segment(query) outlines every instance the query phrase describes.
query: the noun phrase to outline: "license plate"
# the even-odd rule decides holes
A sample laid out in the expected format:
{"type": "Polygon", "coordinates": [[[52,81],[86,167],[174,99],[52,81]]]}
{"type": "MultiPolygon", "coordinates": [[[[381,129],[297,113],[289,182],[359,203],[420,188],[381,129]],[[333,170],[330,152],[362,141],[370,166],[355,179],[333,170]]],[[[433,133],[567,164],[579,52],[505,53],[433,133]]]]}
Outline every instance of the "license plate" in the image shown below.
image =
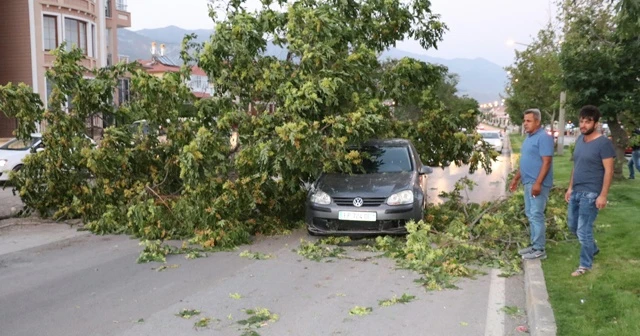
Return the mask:
{"type": "Polygon", "coordinates": [[[354,221],[376,221],[376,213],[374,212],[362,212],[344,211],[340,211],[339,214],[339,220],[354,221]]]}

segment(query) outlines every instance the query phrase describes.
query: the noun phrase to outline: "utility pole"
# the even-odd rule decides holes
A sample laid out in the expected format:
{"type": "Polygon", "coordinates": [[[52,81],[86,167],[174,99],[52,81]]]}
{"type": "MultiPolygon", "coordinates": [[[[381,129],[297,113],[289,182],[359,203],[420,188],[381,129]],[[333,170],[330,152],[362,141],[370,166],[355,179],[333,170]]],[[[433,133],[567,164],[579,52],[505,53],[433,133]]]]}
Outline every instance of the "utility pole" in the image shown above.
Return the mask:
{"type": "Polygon", "coordinates": [[[563,155],[564,144],[565,132],[566,130],[565,115],[566,92],[562,91],[560,94],[560,104],[559,113],[558,128],[558,132],[557,155],[563,155]]]}

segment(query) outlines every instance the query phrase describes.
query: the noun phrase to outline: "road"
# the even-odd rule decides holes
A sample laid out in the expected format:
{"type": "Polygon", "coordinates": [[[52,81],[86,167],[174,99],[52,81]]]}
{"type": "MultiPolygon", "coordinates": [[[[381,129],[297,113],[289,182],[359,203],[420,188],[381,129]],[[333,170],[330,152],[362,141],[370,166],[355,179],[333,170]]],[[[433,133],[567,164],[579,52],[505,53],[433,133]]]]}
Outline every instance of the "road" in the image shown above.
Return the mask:
{"type": "MultiPolygon", "coordinates": [[[[487,270],[487,274],[473,279],[463,279],[458,283],[459,289],[428,292],[413,281],[419,277],[411,271],[396,269],[394,262],[384,257],[360,261],[342,259],[331,262],[316,262],[304,259],[292,250],[298,247],[301,239],[311,240],[302,229],[286,236],[262,237],[249,246],[242,246],[237,251],[211,254],[206,258],[188,260],[178,255],[168,257],[167,265],[179,265],[160,272],[156,270],[161,264],[135,264],[141,249],[137,240],[122,236],[96,236],[71,229],[65,225],[15,225],[0,232],[0,270],[0,336],[65,335],[120,335],[124,336],[155,335],[240,335],[246,330],[237,322],[248,317],[244,310],[262,306],[279,315],[279,320],[254,330],[261,335],[435,335],[457,336],[520,335],[515,329],[525,318],[507,316],[502,309],[506,306],[524,307],[524,284],[521,276],[501,278],[496,270],[487,270]],[[198,309],[201,316],[213,319],[206,329],[194,328],[195,318],[187,320],[174,315],[183,309],[198,309]],[[405,294],[417,296],[414,302],[381,308],[377,301],[405,294]],[[247,250],[272,254],[273,258],[266,260],[252,260],[239,257],[239,252],[247,250]],[[349,311],[356,306],[373,307],[371,314],[364,316],[350,316],[349,311]],[[241,298],[231,298],[230,293],[239,293],[241,298]],[[52,237],[59,237],[58,242],[51,242],[52,237]]],[[[480,184],[480,190],[468,196],[473,200],[499,196],[505,182],[498,177],[500,169],[507,169],[508,156],[503,156],[490,176],[477,173],[470,176],[480,184]]],[[[437,190],[446,189],[467,172],[466,168],[450,167],[433,173],[430,179],[436,189],[433,198],[437,198],[437,190]]],[[[377,255],[349,248],[349,255],[362,257],[377,255]]]]}

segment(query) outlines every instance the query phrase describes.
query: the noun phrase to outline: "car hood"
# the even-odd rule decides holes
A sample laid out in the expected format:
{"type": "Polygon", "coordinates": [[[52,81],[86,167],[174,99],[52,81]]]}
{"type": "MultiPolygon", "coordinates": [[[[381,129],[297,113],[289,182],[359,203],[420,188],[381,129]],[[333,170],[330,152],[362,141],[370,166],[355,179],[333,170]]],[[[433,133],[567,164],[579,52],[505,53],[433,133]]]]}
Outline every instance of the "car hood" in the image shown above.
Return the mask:
{"type": "Polygon", "coordinates": [[[327,193],[333,197],[387,197],[396,192],[411,189],[413,174],[412,172],[402,172],[398,173],[359,174],[354,175],[342,174],[323,174],[318,181],[317,188],[327,193]]]}

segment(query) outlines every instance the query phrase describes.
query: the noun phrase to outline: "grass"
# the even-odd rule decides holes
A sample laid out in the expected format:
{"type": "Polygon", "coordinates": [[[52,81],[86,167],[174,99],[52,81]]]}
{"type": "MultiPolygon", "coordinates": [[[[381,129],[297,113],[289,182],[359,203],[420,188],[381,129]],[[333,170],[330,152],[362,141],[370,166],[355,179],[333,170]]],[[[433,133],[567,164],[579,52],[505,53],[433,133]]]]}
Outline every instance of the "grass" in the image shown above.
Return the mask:
{"type": "MultiPolygon", "coordinates": [[[[640,328],[640,248],[640,233],[638,233],[638,209],[640,205],[640,181],[614,181],[609,193],[609,206],[600,212],[595,223],[595,237],[602,252],[595,258],[593,270],[582,277],[573,278],[569,275],[579,264],[579,255],[580,247],[577,240],[556,243],[550,242],[547,249],[548,259],[542,263],[548,291],[558,327],[558,335],[604,335],[609,336],[638,335],[640,328]]],[[[572,164],[568,154],[554,157],[554,185],[568,187],[572,164]]],[[[522,138],[513,136],[511,145],[518,145],[522,138]]]]}

